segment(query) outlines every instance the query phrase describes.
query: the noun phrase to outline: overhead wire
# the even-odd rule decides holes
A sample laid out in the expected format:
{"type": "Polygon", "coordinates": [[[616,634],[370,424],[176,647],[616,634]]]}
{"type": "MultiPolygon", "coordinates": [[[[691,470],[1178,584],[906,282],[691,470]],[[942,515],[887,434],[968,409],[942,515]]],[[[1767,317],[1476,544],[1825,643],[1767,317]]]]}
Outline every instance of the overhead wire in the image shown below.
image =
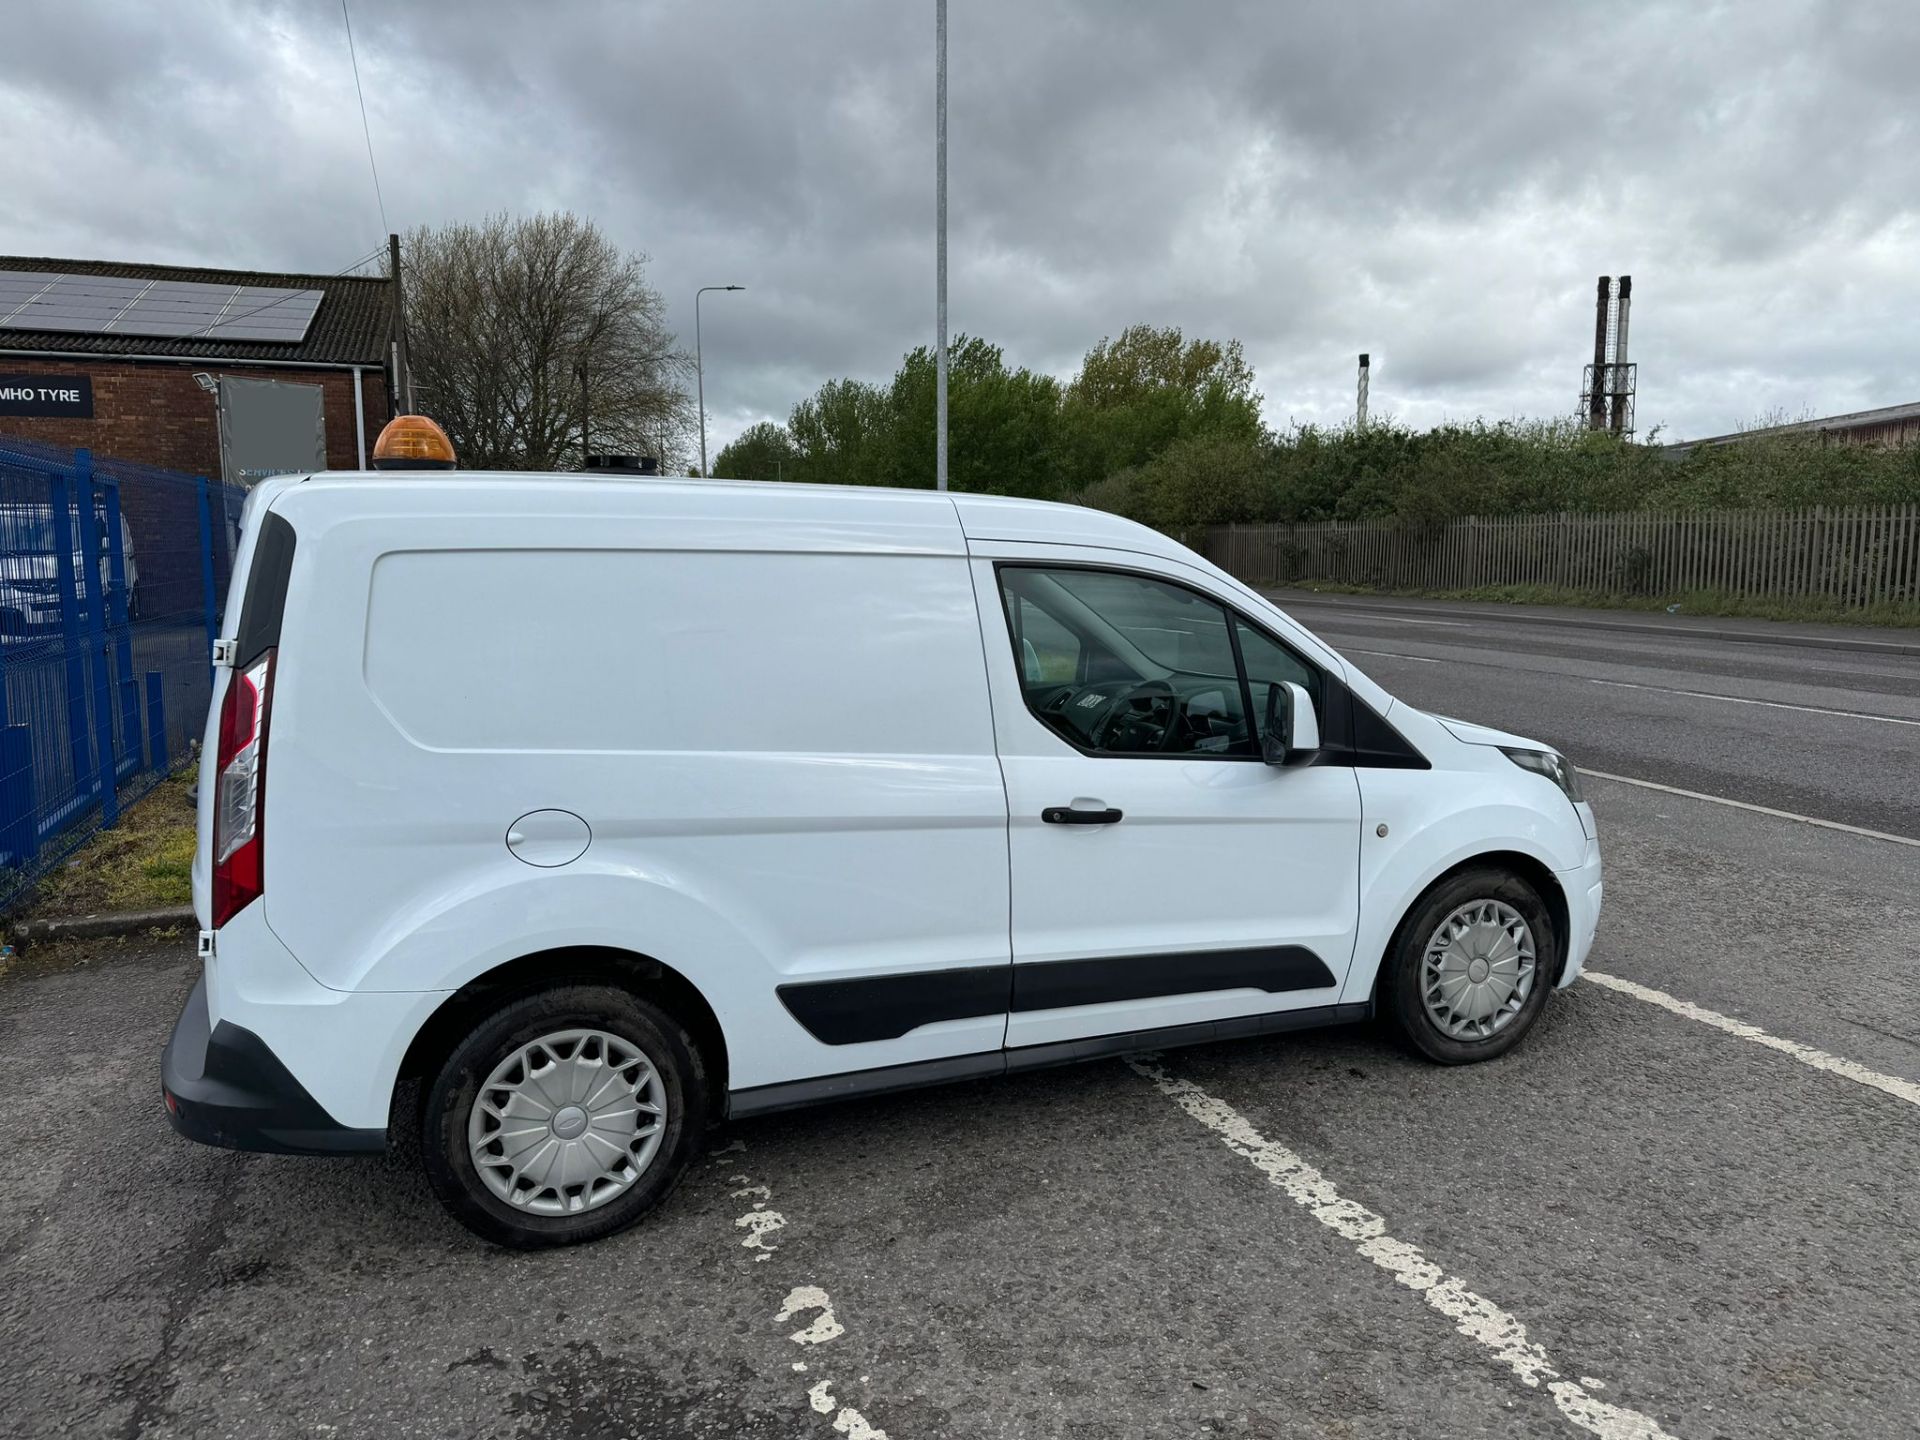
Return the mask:
{"type": "Polygon", "coordinates": [[[357,65],[357,56],[352,35],[348,0],[341,0],[343,17],[354,79],[371,173],[381,220],[382,234],[391,233],[384,208],[384,201],[375,159],[361,81],[357,65]]]}

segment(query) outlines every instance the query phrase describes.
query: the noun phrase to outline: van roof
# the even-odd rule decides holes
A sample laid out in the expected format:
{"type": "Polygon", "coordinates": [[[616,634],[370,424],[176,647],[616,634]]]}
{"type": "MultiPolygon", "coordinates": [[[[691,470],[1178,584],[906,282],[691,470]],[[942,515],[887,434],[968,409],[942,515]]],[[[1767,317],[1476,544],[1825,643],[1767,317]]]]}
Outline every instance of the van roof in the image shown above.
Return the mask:
{"type": "Polygon", "coordinates": [[[664,497],[725,497],[748,517],[760,512],[788,517],[812,500],[846,518],[877,511],[899,519],[902,507],[952,507],[967,539],[1088,545],[1189,560],[1192,553],[1159,532],[1111,513],[1074,504],[950,491],[678,477],[654,477],[585,472],[455,471],[332,471],[271,477],[256,485],[260,504],[271,503],[274,494],[296,485],[363,493],[369,488],[441,491],[466,487],[559,492],[578,499],[583,491],[631,487],[664,497]]]}

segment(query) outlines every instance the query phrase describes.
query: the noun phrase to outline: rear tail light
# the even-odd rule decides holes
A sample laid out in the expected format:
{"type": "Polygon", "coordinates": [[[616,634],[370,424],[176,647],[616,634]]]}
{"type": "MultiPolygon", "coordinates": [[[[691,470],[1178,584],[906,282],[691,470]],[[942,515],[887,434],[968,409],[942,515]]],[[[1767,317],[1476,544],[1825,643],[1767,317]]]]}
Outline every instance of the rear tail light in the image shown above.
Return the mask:
{"type": "Polygon", "coordinates": [[[269,649],[247,668],[234,670],[221,703],[213,806],[212,925],[216,930],[263,893],[264,781],[275,650],[269,649]]]}

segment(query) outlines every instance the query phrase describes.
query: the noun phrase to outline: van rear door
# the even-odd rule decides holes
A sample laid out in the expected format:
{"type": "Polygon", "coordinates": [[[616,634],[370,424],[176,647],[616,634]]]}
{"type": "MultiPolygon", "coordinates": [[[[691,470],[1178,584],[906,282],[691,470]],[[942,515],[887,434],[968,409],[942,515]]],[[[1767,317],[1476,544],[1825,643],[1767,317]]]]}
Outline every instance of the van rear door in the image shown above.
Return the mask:
{"type": "MultiPolygon", "coordinates": [[[[290,579],[292,531],[285,521],[284,560],[256,573],[255,562],[262,520],[279,496],[308,477],[292,475],[272,477],[249,491],[242,505],[228,577],[225,607],[217,638],[237,643],[244,626],[257,632],[270,620],[276,632],[290,579]]],[[[219,749],[219,719],[233,672],[230,664],[212,664],[210,700],[202,737],[201,766],[196,798],[196,847],[191,869],[193,903],[199,928],[212,929],[211,866],[215,796],[213,768],[219,749]]]]}

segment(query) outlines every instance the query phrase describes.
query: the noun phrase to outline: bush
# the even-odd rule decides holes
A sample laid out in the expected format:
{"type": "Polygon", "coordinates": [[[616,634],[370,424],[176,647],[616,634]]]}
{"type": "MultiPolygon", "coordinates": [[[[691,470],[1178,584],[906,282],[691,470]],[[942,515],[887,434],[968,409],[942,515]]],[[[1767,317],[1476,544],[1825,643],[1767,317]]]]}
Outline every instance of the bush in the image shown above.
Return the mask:
{"type": "Polygon", "coordinates": [[[1177,442],[1152,459],[1087,487],[1077,499],[1174,531],[1232,521],[1296,522],[1394,517],[1423,526],[1457,516],[1920,503],[1920,449],[1892,450],[1828,443],[1815,436],[1768,437],[1689,452],[1624,442],[1566,421],[1454,424],[1419,433],[1387,420],[1362,429],[1302,427],[1262,441],[1205,435],[1177,442]]]}

